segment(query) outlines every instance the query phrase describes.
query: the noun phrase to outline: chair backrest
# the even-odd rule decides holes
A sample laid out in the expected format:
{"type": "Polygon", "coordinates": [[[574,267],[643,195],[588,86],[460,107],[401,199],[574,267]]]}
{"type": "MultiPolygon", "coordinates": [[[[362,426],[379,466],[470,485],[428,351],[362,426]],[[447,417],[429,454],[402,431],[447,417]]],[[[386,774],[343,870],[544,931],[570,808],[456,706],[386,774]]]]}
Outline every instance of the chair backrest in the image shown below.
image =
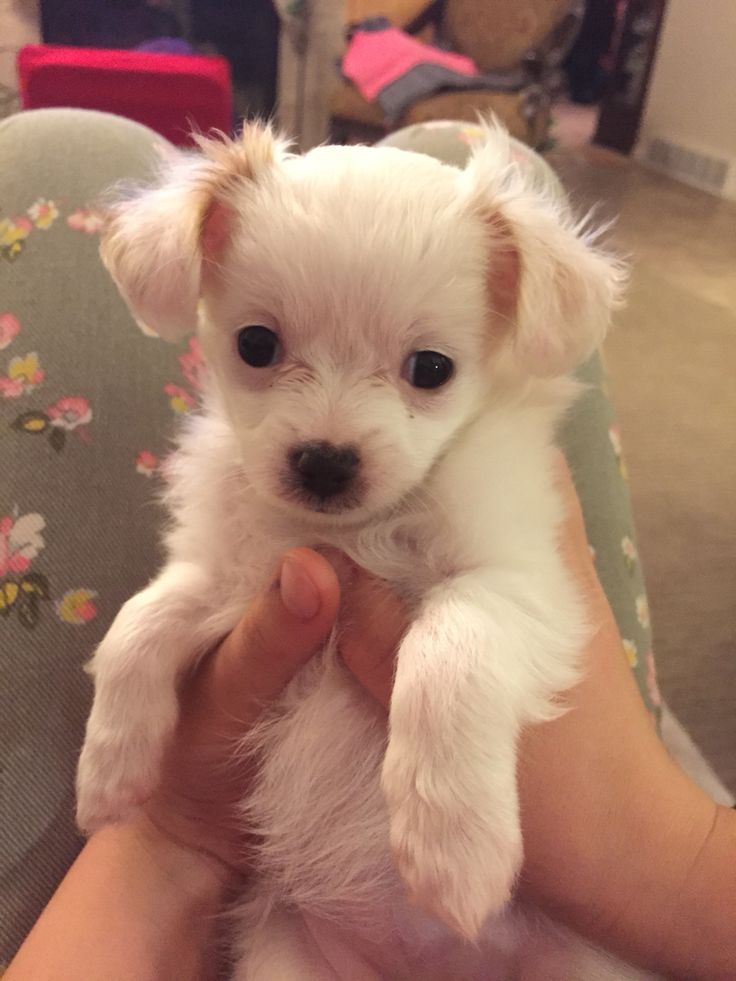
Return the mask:
{"type": "Polygon", "coordinates": [[[394,26],[403,27],[420,14],[429,5],[430,0],[387,0],[345,0],[345,21],[348,25],[357,23],[368,18],[380,16],[386,17],[394,26]]]}
{"type": "Polygon", "coordinates": [[[578,0],[444,0],[443,33],[454,49],[471,56],[482,71],[510,69],[518,66],[526,54],[542,45],[564,18],[579,6],[578,0]]]}

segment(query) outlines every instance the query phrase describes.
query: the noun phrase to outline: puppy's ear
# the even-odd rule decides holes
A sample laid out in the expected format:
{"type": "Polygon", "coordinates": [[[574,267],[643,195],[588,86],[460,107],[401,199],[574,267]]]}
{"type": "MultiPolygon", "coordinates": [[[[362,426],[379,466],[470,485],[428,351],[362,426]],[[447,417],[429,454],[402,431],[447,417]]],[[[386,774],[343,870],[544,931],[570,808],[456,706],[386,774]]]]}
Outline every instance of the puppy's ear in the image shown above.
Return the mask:
{"type": "Polygon", "coordinates": [[[487,140],[475,151],[463,175],[473,208],[486,225],[488,246],[488,285],[496,335],[507,339],[520,366],[536,376],[561,375],[578,365],[603,341],[613,308],[618,304],[627,277],[622,263],[595,246],[597,235],[573,218],[563,194],[551,182],[531,173],[532,167],[514,162],[509,137],[501,128],[487,127],[487,140]]]}
{"type": "Polygon", "coordinates": [[[142,328],[169,340],[176,339],[196,327],[198,302],[207,265],[217,263],[227,243],[230,218],[235,214],[237,193],[247,183],[256,182],[284,151],[286,145],[275,138],[270,128],[261,124],[249,124],[238,140],[197,138],[200,153],[176,153],[166,163],[158,184],[152,188],[138,191],[111,207],[102,233],[101,256],[135,318],[142,328]]]}

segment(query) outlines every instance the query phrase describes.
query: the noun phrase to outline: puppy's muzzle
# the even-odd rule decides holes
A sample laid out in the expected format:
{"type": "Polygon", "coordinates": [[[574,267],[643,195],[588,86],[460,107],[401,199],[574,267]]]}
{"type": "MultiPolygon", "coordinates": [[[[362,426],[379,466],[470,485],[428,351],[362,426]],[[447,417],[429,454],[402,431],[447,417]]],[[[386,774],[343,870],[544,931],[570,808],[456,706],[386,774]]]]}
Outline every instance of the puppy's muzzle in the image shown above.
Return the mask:
{"type": "Polygon", "coordinates": [[[356,450],[349,446],[337,446],[325,441],[314,441],[301,444],[293,448],[289,454],[289,465],[294,482],[298,489],[321,500],[326,500],[344,494],[351,490],[359,468],[360,458],[356,450]]]}

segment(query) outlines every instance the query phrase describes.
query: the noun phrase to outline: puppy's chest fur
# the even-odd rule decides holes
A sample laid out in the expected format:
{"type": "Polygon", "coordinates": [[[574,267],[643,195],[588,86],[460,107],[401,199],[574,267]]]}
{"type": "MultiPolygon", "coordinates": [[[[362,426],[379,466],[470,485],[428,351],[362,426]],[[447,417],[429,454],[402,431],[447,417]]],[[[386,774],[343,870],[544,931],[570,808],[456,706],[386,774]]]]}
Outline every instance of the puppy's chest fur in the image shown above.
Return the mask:
{"type": "MultiPolygon", "coordinates": [[[[367,570],[389,581],[416,606],[434,586],[455,576],[495,568],[520,572],[546,566],[558,516],[556,498],[549,488],[550,450],[555,413],[547,406],[538,411],[494,411],[480,417],[447,452],[421,488],[394,511],[358,528],[321,528],[304,524],[259,501],[243,479],[237,443],[224,420],[211,412],[193,421],[172,464],[168,502],[176,523],[167,537],[172,560],[197,563],[211,569],[213,616],[221,617],[224,630],[235,624],[248,600],[273,576],[280,554],[296,545],[337,547],[367,570]]],[[[386,744],[385,716],[360,689],[339,662],[332,642],[294,681],[270,716],[250,737],[251,748],[264,760],[260,781],[244,806],[246,822],[261,832],[260,882],[254,917],[266,902],[285,904],[358,928],[365,938],[375,942],[398,930],[405,942],[411,935],[421,946],[441,928],[409,906],[389,853],[386,809],[380,787],[380,772],[386,744]]]]}

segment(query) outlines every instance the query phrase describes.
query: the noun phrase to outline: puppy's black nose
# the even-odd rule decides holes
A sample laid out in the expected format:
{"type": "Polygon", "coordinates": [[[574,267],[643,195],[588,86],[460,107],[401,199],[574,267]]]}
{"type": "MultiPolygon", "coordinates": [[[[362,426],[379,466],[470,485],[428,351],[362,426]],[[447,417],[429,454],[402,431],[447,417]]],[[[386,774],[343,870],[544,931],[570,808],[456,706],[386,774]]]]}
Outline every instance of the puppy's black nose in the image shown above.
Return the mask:
{"type": "Polygon", "coordinates": [[[339,447],[325,441],[314,441],[301,444],[293,448],[289,455],[289,462],[292,472],[301,488],[322,499],[330,498],[347,490],[356,473],[360,460],[358,453],[349,446],[339,447]]]}

